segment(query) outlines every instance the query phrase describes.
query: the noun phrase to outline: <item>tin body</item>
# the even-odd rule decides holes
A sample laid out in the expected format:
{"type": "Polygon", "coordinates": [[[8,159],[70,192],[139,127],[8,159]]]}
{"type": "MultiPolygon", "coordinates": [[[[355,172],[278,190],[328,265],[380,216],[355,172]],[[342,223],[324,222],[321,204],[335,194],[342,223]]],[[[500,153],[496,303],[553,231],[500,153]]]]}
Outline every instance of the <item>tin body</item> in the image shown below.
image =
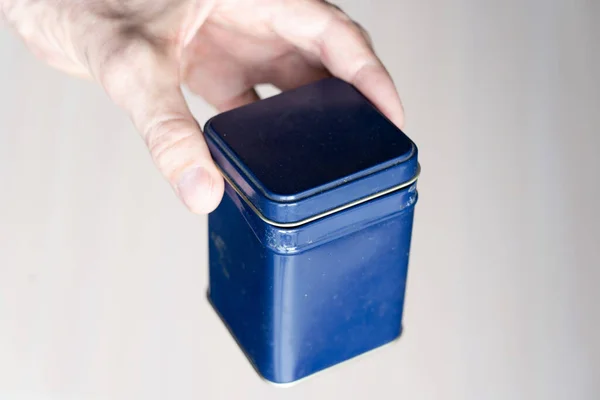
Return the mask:
{"type": "MultiPolygon", "coordinates": [[[[415,145],[404,136],[397,152],[382,162],[373,154],[362,157],[372,165],[344,166],[337,183],[329,177],[314,188],[322,169],[315,165],[309,173],[317,178],[304,180],[304,186],[289,182],[282,182],[276,195],[263,183],[271,178],[251,170],[252,158],[243,156],[246,151],[265,151],[263,147],[248,150],[248,145],[235,147],[231,125],[209,121],[206,128],[208,144],[227,181],[225,195],[220,205],[209,217],[209,300],[259,374],[269,381],[282,384],[294,382],[393,341],[401,334],[403,309],[415,204],[417,200],[416,179],[418,172],[415,145]]],[[[224,121],[249,118],[268,145],[278,147],[276,138],[287,134],[275,123],[276,133],[261,135],[264,130],[255,126],[272,121],[272,114],[298,108],[298,121],[304,121],[315,113],[314,97],[320,98],[316,107],[322,113],[311,129],[334,126],[322,120],[342,111],[364,110],[386,129],[392,129],[382,115],[371,113],[370,104],[342,82],[327,80],[281,97],[278,102],[259,106],[244,115],[223,115],[224,121]]],[[[302,171],[302,160],[295,160],[279,155],[285,161],[260,160],[253,169],[279,165],[284,172],[279,174],[282,179],[294,179],[293,171],[302,171]]],[[[364,138],[357,136],[357,145],[339,145],[347,151],[358,148],[364,138]]],[[[330,158],[316,156],[314,162],[330,163],[330,158]]],[[[377,133],[377,142],[388,136],[377,133]]],[[[327,148],[322,155],[336,154],[327,148]]],[[[314,153],[313,142],[305,142],[314,153]]],[[[354,140],[339,134],[340,140],[354,140]]],[[[354,154],[338,154],[343,159],[354,154]]],[[[281,182],[274,180],[271,189],[281,182]]]]}

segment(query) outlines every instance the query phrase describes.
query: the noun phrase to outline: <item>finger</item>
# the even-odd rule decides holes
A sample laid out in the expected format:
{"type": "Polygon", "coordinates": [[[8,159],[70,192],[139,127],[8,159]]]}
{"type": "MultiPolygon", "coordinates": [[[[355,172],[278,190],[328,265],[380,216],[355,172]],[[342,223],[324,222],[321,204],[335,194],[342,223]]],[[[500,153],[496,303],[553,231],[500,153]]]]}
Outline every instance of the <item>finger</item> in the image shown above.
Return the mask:
{"type": "MultiPolygon", "coordinates": [[[[372,39],[369,33],[361,24],[354,20],[352,20],[352,21],[361,32],[361,33],[365,39],[368,45],[373,49],[373,44],[372,39]]],[[[341,14],[342,19],[343,18],[348,18],[348,17],[345,13],[342,8],[335,4],[328,1],[322,0],[322,2],[326,4],[330,7],[334,9],[336,13],[341,14]]]]}
{"type": "Polygon", "coordinates": [[[223,112],[252,103],[256,101],[260,100],[259,96],[254,88],[250,88],[245,91],[231,98],[216,105],[217,110],[223,112]]]}
{"type": "Polygon", "coordinates": [[[393,122],[401,128],[404,123],[404,111],[399,97],[390,75],[373,51],[371,46],[359,27],[355,24],[343,13],[337,9],[325,3],[314,1],[291,0],[275,12],[271,22],[273,30],[279,35],[303,50],[318,56],[325,67],[335,76],[351,83],[369,99],[393,122]]]}
{"type": "Polygon", "coordinates": [[[313,82],[324,78],[331,77],[329,71],[319,62],[309,61],[304,55],[299,52],[294,52],[285,57],[281,58],[270,67],[263,72],[263,77],[261,77],[261,82],[267,82],[272,84],[279,89],[283,91],[290,90],[313,82]]]}
{"type": "Polygon", "coordinates": [[[188,208],[194,213],[203,214],[213,211],[221,200],[224,189],[223,179],[213,163],[208,148],[202,137],[200,128],[189,110],[179,85],[178,66],[174,58],[158,51],[150,45],[136,40],[127,45],[120,44],[114,49],[106,54],[92,59],[93,72],[114,101],[128,112],[147,145],[156,165],[188,208]]]}
{"type": "Polygon", "coordinates": [[[220,111],[225,111],[260,100],[254,85],[269,83],[281,90],[289,90],[331,75],[318,60],[314,61],[307,59],[306,55],[294,49],[285,54],[267,62],[254,65],[249,65],[242,60],[237,59],[210,43],[193,41],[186,55],[182,76],[192,92],[203,98],[220,111]],[[210,52],[210,56],[205,55],[210,52]]]}
{"type": "Polygon", "coordinates": [[[227,111],[253,102],[259,100],[259,96],[253,86],[244,77],[244,72],[239,68],[227,67],[225,61],[220,67],[215,63],[210,62],[195,65],[186,72],[185,77],[185,81],[192,92],[201,97],[221,112],[227,111]]]}
{"type": "Polygon", "coordinates": [[[193,93],[201,97],[218,110],[222,112],[257,101],[259,97],[254,87],[254,83],[248,75],[246,66],[241,65],[231,58],[221,49],[207,41],[193,40],[184,54],[181,75],[182,79],[193,93]]]}

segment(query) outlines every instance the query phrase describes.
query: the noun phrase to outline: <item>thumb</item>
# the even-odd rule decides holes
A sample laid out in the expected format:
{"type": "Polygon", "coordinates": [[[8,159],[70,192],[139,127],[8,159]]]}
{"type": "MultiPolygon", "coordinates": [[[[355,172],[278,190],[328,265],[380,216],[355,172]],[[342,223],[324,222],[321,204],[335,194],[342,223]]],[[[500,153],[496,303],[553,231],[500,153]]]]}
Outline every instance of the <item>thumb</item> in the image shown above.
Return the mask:
{"type": "Polygon", "coordinates": [[[157,167],[172,186],[176,193],[193,213],[204,214],[211,212],[217,207],[222,197],[224,189],[223,178],[215,167],[199,126],[191,114],[181,90],[179,80],[179,68],[175,58],[158,51],[150,45],[137,43],[132,45],[96,65],[98,70],[94,73],[115,103],[126,110],[143,138],[157,167]]]}

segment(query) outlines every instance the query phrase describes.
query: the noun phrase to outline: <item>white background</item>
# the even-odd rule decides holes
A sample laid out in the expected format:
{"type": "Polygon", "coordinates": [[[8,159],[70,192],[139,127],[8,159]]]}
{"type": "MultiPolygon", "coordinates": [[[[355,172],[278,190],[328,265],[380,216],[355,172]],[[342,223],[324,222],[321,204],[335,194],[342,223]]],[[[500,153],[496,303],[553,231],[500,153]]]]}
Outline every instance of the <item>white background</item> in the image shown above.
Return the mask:
{"type": "MultiPolygon", "coordinates": [[[[143,144],[126,118],[95,85],[61,75],[38,62],[5,29],[0,36],[0,399],[79,399],[417,399],[564,399],[591,400],[600,398],[600,136],[600,3],[596,0],[339,1],[340,5],[372,33],[376,48],[395,79],[407,108],[407,132],[419,145],[423,169],[408,286],[404,335],[398,344],[288,389],[276,389],[259,380],[205,301],[207,278],[207,218],[191,216],[180,204],[154,168],[143,144]]],[[[191,100],[201,124],[214,113],[199,99],[191,100]]]]}

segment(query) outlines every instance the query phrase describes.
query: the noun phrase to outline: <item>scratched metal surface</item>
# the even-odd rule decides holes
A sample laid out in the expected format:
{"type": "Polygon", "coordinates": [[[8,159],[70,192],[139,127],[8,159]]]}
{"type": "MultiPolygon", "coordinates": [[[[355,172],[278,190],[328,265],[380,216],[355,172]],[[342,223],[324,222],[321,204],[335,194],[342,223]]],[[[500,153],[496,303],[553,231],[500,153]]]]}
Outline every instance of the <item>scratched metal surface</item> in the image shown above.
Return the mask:
{"type": "MultiPolygon", "coordinates": [[[[142,143],[123,114],[92,84],[65,77],[41,65],[4,29],[0,35],[0,398],[161,399],[304,399],[308,398],[383,399],[600,399],[600,345],[598,340],[600,261],[599,163],[600,53],[599,3],[592,1],[394,1],[363,2],[347,0],[339,3],[371,32],[377,48],[394,77],[407,107],[407,131],[420,147],[423,167],[406,306],[405,333],[397,344],[327,372],[283,392],[259,380],[206,302],[206,218],[193,216],[184,210],[154,169],[142,143]]],[[[193,110],[202,122],[214,113],[200,101],[192,98],[193,110]]]]}

